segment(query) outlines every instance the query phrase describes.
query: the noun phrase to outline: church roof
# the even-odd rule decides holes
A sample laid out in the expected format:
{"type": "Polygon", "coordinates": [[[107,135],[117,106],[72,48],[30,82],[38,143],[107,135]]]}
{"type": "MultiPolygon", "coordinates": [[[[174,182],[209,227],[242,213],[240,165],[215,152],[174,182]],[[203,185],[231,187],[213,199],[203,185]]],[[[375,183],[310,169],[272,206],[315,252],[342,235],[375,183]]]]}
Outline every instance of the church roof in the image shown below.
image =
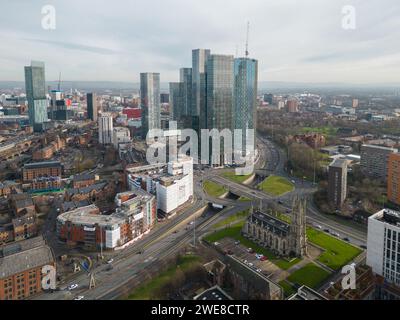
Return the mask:
{"type": "Polygon", "coordinates": [[[250,219],[254,222],[255,222],[263,226],[264,229],[268,229],[277,234],[288,234],[290,230],[290,224],[268,214],[263,212],[257,211],[250,215],[250,219]]]}

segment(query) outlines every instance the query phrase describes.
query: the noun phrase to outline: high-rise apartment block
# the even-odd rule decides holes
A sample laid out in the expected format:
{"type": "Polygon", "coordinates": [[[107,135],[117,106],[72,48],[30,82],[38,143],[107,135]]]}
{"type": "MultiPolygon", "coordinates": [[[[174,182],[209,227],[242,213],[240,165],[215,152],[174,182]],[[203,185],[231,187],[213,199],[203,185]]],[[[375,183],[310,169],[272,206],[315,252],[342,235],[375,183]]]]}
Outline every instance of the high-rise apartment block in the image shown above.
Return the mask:
{"type": "Polygon", "coordinates": [[[369,217],[368,222],[367,253],[366,264],[372,267],[373,272],[385,278],[385,280],[396,285],[400,285],[400,212],[387,209],[384,209],[369,217]]]}
{"type": "Polygon", "coordinates": [[[233,76],[234,57],[231,55],[221,55],[213,54],[208,57],[206,65],[207,81],[206,89],[207,87],[206,95],[207,99],[206,104],[206,124],[205,128],[211,129],[215,128],[219,130],[228,129],[232,130],[233,126],[233,84],[234,86],[233,76]]]}
{"type": "Polygon", "coordinates": [[[329,166],[328,179],[328,197],[329,203],[337,209],[341,208],[346,198],[347,194],[347,160],[343,159],[337,159],[329,166]]]}
{"type": "Polygon", "coordinates": [[[250,142],[247,130],[254,130],[256,126],[256,119],[257,113],[256,109],[257,105],[257,90],[258,68],[258,63],[256,59],[242,58],[238,58],[234,60],[234,84],[233,107],[233,128],[243,130],[241,131],[242,143],[242,150],[237,150],[246,155],[246,147],[249,142],[253,147],[251,150],[255,148],[255,134],[251,136],[254,137],[250,142]]]}
{"type": "Polygon", "coordinates": [[[140,73],[140,94],[142,114],[142,138],[146,138],[146,136],[149,130],[157,129],[161,129],[161,117],[160,94],[160,73],[140,73]]]}
{"type": "Polygon", "coordinates": [[[206,64],[210,53],[210,49],[196,49],[192,51],[192,116],[198,117],[199,128],[206,128],[206,64]]]}
{"type": "Polygon", "coordinates": [[[99,143],[104,145],[107,144],[111,144],[113,139],[113,118],[111,114],[112,113],[101,113],[98,119],[98,125],[99,143]]]}
{"type": "Polygon", "coordinates": [[[387,170],[388,158],[391,153],[397,152],[397,149],[393,148],[374,145],[368,145],[366,144],[361,146],[361,154],[360,165],[362,173],[370,178],[379,179],[386,181],[387,175],[387,170]]]}
{"type": "Polygon", "coordinates": [[[98,105],[97,98],[95,93],[87,93],[87,113],[88,119],[92,120],[93,121],[97,121],[98,117],[98,105]]]}
{"type": "Polygon", "coordinates": [[[45,67],[44,62],[32,61],[30,66],[25,66],[25,86],[28,104],[29,121],[31,126],[33,126],[35,131],[43,131],[43,123],[48,121],[47,108],[48,103],[46,96],[45,73],[45,67]]]}

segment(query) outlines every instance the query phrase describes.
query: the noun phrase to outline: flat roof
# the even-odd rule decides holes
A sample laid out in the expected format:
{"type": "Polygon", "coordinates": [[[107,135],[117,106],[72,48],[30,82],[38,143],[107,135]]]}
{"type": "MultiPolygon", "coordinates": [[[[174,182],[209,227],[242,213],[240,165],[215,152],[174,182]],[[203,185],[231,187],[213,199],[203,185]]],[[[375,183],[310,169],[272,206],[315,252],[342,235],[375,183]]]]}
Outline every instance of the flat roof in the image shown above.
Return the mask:
{"type": "Polygon", "coordinates": [[[90,213],[98,209],[97,205],[92,205],[87,206],[78,208],[59,215],[57,219],[58,222],[65,223],[68,221],[72,222],[74,224],[85,226],[93,226],[98,225],[104,227],[110,227],[114,225],[118,225],[124,222],[126,220],[123,217],[116,214],[106,215],[96,214],[90,213]]]}
{"type": "Polygon", "coordinates": [[[342,168],[346,167],[348,162],[346,159],[335,159],[334,162],[329,165],[329,167],[333,167],[342,168]]]}
{"type": "Polygon", "coordinates": [[[233,300],[224,290],[217,285],[214,286],[206,290],[198,295],[194,297],[194,300],[215,300],[219,301],[224,300],[233,300]]]}

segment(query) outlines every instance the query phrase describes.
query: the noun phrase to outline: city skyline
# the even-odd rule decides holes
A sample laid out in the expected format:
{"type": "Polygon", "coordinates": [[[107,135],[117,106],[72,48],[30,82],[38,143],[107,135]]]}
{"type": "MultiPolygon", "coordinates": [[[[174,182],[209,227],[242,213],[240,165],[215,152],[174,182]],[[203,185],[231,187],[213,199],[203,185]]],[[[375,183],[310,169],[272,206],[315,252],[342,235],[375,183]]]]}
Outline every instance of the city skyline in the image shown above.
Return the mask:
{"type": "Polygon", "coordinates": [[[347,31],[341,27],[343,16],[342,10],[347,2],[324,3],[308,0],[294,10],[294,1],[287,0],[276,4],[267,4],[262,1],[252,1],[251,5],[244,7],[240,1],[232,1],[229,7],[220,2],[213,3],[213,13],[206,9],[209,5],[202,3],[170,1],[128,4],[116,2],[111,5],[101,1],[94,7],[89,3],[68,2],[68,5],[51,1],[30,3],[14,3],[6,0],[2,7],[7,12],[24,12],[19,24],[12,23],[12,15],[5,16],[1,23],[0,39],[5,45],[0,55],[1,70],[0,81],[23,81],[20,65],[25,65],[31,60],[46,61],[47,79],[57,79],[61,70],[63,80],[80,81],[116,81],[139,82],[139,72],[159,72],[163,82],[179,81],[179,67],[188,67],[191,63],[190,50],[197,48],[209,48],[221,54],[234,54],[236,58],[245,55],[246,23],[250,20],[249,52],[251,57],[259,60],[259,81],[279,81],[324,83],[328,82],[351,83],[390,83],[399,82],[398,77],[400,65],[399,45],[396,39],[396,28],[399,24],[397,17],[399,11],[394,0],[359,2],[352,3],[356,11],[356,29],[347,31]],[[41,26],[41,8],[47,4],[55,6],[57,19],[55,30],[44,30],[41,26]],[[169,7],[174,7],[180,19],[171,23],[170,16],[165,13],[169,7]],[[150,11],[155,19],[149,19],[137,13],[150,11]],[[85,19],[87,12],[91,12],[91,19],[85,19]],[[21,46],[25,50],[12,50],[21,46]]]}

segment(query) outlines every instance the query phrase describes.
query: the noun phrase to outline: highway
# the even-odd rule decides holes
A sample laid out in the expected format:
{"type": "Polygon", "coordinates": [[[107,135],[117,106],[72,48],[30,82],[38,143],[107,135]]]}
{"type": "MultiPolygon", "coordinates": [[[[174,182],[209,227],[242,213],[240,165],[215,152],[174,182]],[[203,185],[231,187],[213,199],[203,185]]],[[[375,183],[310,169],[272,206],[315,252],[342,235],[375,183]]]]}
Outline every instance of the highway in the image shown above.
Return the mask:
{"type": "MultiPolygon", "coordinates": [[[[262,203],[263,209],[274,200],[276,206],[284,211],[291,208],[291,198],[295,195],[309,199],[315,190],[314,186],[301,180],[295,181],[296,189],[289,194],[281,197],[274,197],[252,187],[236,183],[216,174],[220,170],[210,169],[195,172],[194,181],[195,196],[192,204],[174,217],[161,223],[148,234],[141,239],[124,249],[112,252],[105,252],[108,259],[95,263],[91,271],[96,281],[96,287],[89,291],[89,277],[87,273],[81,272],[75,275],[66,282],[60,284],[62,289],[71,284],[78,284],[78,288],[72,291],[64,290],[38,295],[34,299],[72,299],[80,295],[86,300],[105,299],[116,299],[129,292],[136,286],[141,284],[150,273],[157,273],[162,261],[178,253],[180,249],[193,242],[194,234],[193,228],[195,224],[197,236],[208,231],[212,224],[223,218],[252,206],[257,207],[262,203]],[[207,179],[217,182],[229,188],[234,194],[252,199],[252,201],[237,201],[230,199],[212,198],[203,191],[202,184],[207,179]],[[218,213],[213,213],[206,209],[209,202],[225,205],[225,209],[218,213]],[[105,261],[113,257],[112,269],[105,261]],[[192,225],[188,225],[192,221],[196,222],[192,225]]],[[[366,241],[366,231],[361,227],[356,227],[321,214],[309,201],[307,213],[307,220],[309,224],[318,224],[324,229],[339,233],[341,237],[347,237],[354,245],[364,245],[366,241]]],[[[261,154],[256,170],[272,171],[276,174],[285,175],[283,168],[284,156],[272,143],[264,139],[258,139],[259,147],[261,154]],[[273,160],[269,161],[270,156],[273,160]]],[[[49,234],[50,229],[46,226],[46,230],[49,234]]],[[[55,241],[52,236],[51,241],[55,241]]]]}

